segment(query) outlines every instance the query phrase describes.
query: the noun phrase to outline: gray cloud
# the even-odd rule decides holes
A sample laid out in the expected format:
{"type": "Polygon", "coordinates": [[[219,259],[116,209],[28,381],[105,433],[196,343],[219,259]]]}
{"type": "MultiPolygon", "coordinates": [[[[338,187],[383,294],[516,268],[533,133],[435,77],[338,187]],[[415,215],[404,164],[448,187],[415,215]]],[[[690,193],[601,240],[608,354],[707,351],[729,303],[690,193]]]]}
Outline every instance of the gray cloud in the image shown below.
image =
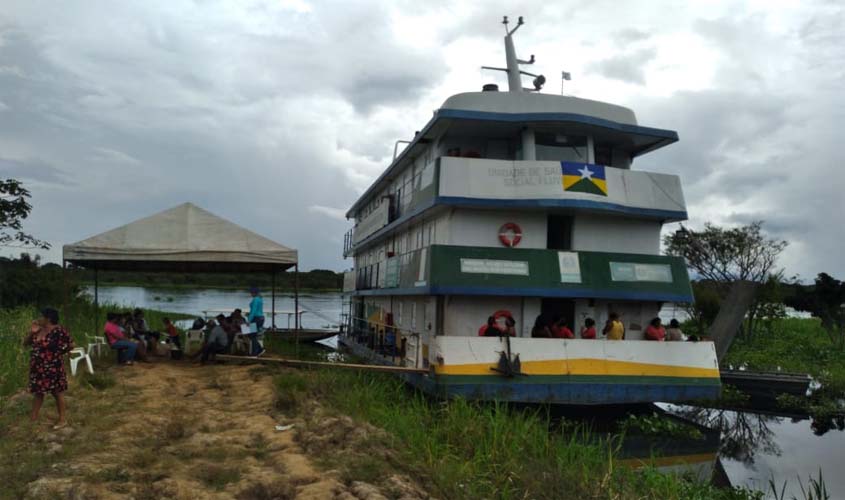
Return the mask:
{"type": "Polygon", "coordinates": [[[627,28],[613,33],[612,37],[617,45],[623,46],[647,40],[651,37],[651,34],[647,32],[633,28],[627,28]]]}
{"type": "Polygon", "coordinates": [[[629,6],[609,1],[552,3],[530,0],[513,13],[511,1],[495,0],[491,3],[312,1],[302,8],[258,0],[228,4],[153,0],[141,3],[80,4],[62,11],[60,23],[43,2],[6,2],[0,18],[0,174],[22,178],[33,190],[35,208],[26,228],[55,246],[47,258],[56,260],[61,246],[188,200],[301,251],[303,267],[341,268],[342,235],[350,225],[340,215],[391,160],[393,143],[420,128],[449,93],[477,89],[477,83],[449,81],[454,60],[466,67],[498,62],[478,59],[475,52],[454,52],[463,44],[501,52],[501,14],[526,15],[527,26],[519,33],[520,56],[539,48],[537,70],[549,75],[563,67],[591,83],[621,87],[631,93],[621,102],[635,109],[642,125],[679,130],[681,142],[637,160],[634,168],[681,174],[693,226],[709,221],[732,225],[765,218],[768,232],[791,241],[782,263],[807,278],[822,270],[845,276],[839,248],[845,239],[838,214],[844,213],[839,146],[845,111],[842,88],[845,78],[841,4],[814,4],[772,21],[775,11],[734,15],[734,6],[709,5],[699,13],[662,4],[629,6]],[[657,59],[672,66],[713,70],[691,89],[678,82],[652,81],[657,59]],[[697,38],[708,50],[703,60],[678,58],[668,44],[679,31],[697,38]],[[607,50],[626,49],[614,57],[574,64],[573,50],[607,50]],[[418,19],[419,33],[396,33],[391,19],[398,13],[418,19]],[[651,83],[662,83],[666,95],[655,95],[651,83]]]}
{"type": "Polygon", "coordinates": [[[606,78],[618,80],[628,83],[645,84],[645,66],[656,57],[657,53],[656,49],[652,48],[646,48],[597,61],[587,66],[587,71],[598,74],[606,78]]]}

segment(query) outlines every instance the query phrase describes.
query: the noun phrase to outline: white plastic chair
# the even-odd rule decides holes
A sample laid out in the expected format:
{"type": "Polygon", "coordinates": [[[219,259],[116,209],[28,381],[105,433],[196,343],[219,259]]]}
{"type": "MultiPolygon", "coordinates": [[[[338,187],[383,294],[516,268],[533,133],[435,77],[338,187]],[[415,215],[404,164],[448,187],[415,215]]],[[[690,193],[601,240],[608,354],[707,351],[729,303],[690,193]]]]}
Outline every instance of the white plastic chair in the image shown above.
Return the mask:
{"type": "Polygon", "coordinates": [[[233,352],[238,353],[244,353],[249,354],[251,347],[251,342],[249,338],[245,335],[241,334],[237,334],[234,339],[233,346],[233,352]]]}
{"type": "Polygon", "coordinates": [[[101,336],[93,335],[86,334],[85,336],[88,342],[88,347],[87,352],[89,357],[96,348],[97,357],[100,357],[102,353],[101,349],[105,346],[107,349],[109,346],[101,336]]]}
{"type": "Polygon", "coordinates": [[[203,330],[199,329],[200,330],[190,330],[186,331],[185,350],[186,354],[190,352],[192,343],[198,343],[201,347],[203,340],[204,334],[203,330]]]}
{"type": "Polygon", "coordinates": [[[80,348],[75,348],[70,351],[70,360],[71,372],[73,376],[76,376],[77,372],[78,365],[81,360],[85,360],[87,365],[88,370],[90,374],[94,373],[92,362],[90,356],[84,348],[78,347],[80,348]]]}

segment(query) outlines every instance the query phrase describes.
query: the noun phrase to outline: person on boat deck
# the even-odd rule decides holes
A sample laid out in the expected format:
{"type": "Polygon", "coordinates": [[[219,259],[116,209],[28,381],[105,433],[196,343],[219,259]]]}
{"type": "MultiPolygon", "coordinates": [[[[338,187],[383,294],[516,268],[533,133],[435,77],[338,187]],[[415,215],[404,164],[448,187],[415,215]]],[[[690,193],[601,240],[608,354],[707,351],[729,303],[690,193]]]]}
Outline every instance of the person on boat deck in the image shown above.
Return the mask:
{"type": "Polygon", "coordinates": [[[512,337],[516,337],[515,324],[515,320],[510,316],[505,316],[505,332],[508,336],[512,337]]]}
{"type": "Polygon", "coordinates": [[[541,313],[536,319],[531,334],[532,338],[552,338],[551,328],[550,330],[551,323],[547,314],[541,313]]]}
{"type": "Polygon", "coordinates": [[[559,316],[553,323],[550,329],[553,338],[574,339],[575,337],[574,333],[570,330],[566,324],[566,320],[563,316],[559,316]]]}
{"type": "Polygon", "coordinates": [[[625,330],[624,326],[620,320],[618,314],[614,312],[611,312],[607,321],[603,329],[603,333],[608,340],[623,340],[625,336],[625,330]]]}
{"type": "MultiPolygon", "coordinates": [[[[222,326],[216,323],[214,319],[209,319],[207,325],[210,329],[206,336],[202,347],[198,354],[202,356],[200,363],[204,365],[211,357],[212,361],[216,355],[225,352],[228,345],[228,340],[227,335],[222,326]]],[[[218,321],[224,317],[222,314],[217,317],[218,321]]]]}
{"type": "Polygon", "coordinates": [[[684,335],[680,328],[680,325],[677,319],[672,319],[668,329],[666,329],[666,341],[684,341],[684,335]]]}
{"type": "Polygon", "coordinates": [[[120,320],[120,316],[115,313],[108,313],[106,322],[104,328],[104,333],[108,343],[111,348],[119,351],[118,356],[119,362],[130,366],[134,361],[136,354],[137,347],[136,343],[128,339],[119,324],[120,320]]]}
{"type": "Polygon", "coordinates": [[[595,321],[591,318],[586,318],[583,326],[580,331],[580,335],[582,339],[595,339],[596,337],[595,321]]]}
{"type": "Polygon", "coordinates": [[[492,337],[499,337],[502,333],[502,329],[498,324],[494,316],[489,316],[486,323],[479,328],[478,332],[478,336],[485,337],[489,336],[492,337]]]}
{"type": "Polygon", "coordinates": [[[31,347],[29,375],[29,390],[34,396],[30,417],[33,422],[37,420],[46,393],[52,394],[56,402],[58,417],[53,429],[57,429],[66,425],[66,410],[64,394],[67,390],[68,386],[63,357],[73,348],[73,341],[65,328],[59,324],[59,316],[58,311],[52,308],[46,308],[41,311],[39,319],[32,321],[28,335],[24,338],[23,345],[31,347]]]}
{"type": "Polygon", "coordinates": [[[661,319],[658,317],[654,317],[650,322],[645,332],[646,340],[657,341],[664,341],[666,334],[665,330],[661,323],[661,319]]]}
{"type": "Polygon", "coordinates": [[[163,318],[164,329],[168,336],[168,341],[172,343],[180,350],[182,350],[181,341],[178,331],[175,326],[168,317],[163,318]]]}
{"type": "Polygon", "coordinates": [[[251,342],[251,356],[256,357],[264,354],[265,350],[261,346],[257,338],[262,331],[265,318],[263,311],[263,300],[257,287],[252,287],[249,292],[253,298],[250,303],[250,310],[246,321],[250,324],[255,324],[256,333],[252,333],[248,335],[251,342]]]}

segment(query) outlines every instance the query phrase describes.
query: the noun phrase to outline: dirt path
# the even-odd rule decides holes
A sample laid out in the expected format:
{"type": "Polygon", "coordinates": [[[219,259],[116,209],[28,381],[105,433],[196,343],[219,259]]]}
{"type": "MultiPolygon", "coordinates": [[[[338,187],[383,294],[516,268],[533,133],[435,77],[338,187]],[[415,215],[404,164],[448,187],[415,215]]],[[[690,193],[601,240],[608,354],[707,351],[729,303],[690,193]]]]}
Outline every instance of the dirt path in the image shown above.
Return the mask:
{"type": "MultiPolygon", "coordinates": [[[[30,498],[81,498],[272,499],[307,499],[420,498],[413,488],[402,489],[402,482],[388,494],[374,486],[356,481],[344,483],[336,471],[321,471],[297,442],[297,433],[314,428],[314,422],[286,421],[274,407],[275,395],[271,376],[250,366],[223,365],[202,367],[180,363],[159,362],[153,364],[111,369],[118,379],[117,386],[103,392],[101,396],[125,398],[112,425],[95,434],[99,445],[93,451],[69,457],[67,462],[54,465],[51,474],[29,484],[30,498]],[[276,424],[292,424],[295,428],[285,431],[275,431],[276,424]]],[[[72,418],[70,428],[45,437],[61,444],[62,436],[74,434],[72,418]]]]}

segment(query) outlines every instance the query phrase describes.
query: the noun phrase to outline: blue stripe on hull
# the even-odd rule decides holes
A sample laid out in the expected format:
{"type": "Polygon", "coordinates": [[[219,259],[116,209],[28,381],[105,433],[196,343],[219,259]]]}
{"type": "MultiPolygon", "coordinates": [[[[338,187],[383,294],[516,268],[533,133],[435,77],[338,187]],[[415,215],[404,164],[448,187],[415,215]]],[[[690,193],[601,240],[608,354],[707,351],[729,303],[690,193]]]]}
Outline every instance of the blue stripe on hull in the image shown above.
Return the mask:
{"type": "MultiPolygon", "coordinates": [[[[437,383],[436,377],[418,374],[398,375],[408,383],[431,395],[442,398],[459,397],[476,400],[583,405],[622,404],[660,402],[680,402],[696,400],[719,399],[721,389],[719,385],[651,384],[623,383],[571,383],[529,384],[505,381],[499,383],[469,384],[449,384],[437,383]]],[[[372,351],[352,341],[348,341],[341,337],[340,342],[354,353],[379,364],[390,364],[372,357],[372,351]]]]}
{"type": "Polygon", "coordinates": [[[613,384],[591,383],[528,384],[508,382],[488,384],[438,384],[430,377],[418,375],[404,375],[405,381],[432,395],[445,398],[457,396],[475,400],[493,400],[514,402],[568,404],[579,405],[602,404],[621,404],[655,402],[678,402],[707,399],[719,399],[721,387],[717,385],[705,386],[674,384],[613,384]]]}

